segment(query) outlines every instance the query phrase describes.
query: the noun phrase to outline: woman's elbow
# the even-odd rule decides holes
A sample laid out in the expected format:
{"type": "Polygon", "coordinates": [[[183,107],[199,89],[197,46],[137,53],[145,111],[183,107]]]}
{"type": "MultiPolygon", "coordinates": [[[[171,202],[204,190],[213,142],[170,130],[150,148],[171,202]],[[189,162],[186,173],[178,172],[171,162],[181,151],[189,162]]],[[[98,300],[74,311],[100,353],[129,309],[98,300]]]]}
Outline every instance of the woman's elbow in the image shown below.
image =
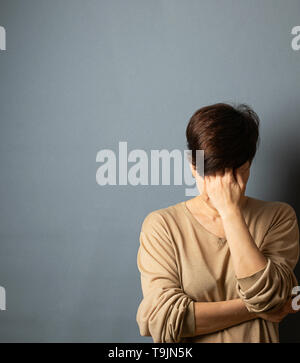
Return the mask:
{"type": "Polygon", "coordinates": [[[164,320],[160,317],[155,314],[149,314],[147,318],[146,317],[142,318],[138,316],[137,319],[137,323],[139,327],[140,335],[143,336],[151,336],[154,343],[175,343],[180,342],[180,338],[177,333],[177,330],[173,327],[172,323],[168,319],[164,320]]]}
{"type": "Polygon", "coordinates": [[[274,284],[273,287],[268,290],[263,291],[261,294],[247,298],[243,297],[243,300],[249,312],[256,313],[263,313],[269,311],[278,309],[285,304],[290,296],[289,289],[285,286],[280,286],[280,284],[274,284]]]}

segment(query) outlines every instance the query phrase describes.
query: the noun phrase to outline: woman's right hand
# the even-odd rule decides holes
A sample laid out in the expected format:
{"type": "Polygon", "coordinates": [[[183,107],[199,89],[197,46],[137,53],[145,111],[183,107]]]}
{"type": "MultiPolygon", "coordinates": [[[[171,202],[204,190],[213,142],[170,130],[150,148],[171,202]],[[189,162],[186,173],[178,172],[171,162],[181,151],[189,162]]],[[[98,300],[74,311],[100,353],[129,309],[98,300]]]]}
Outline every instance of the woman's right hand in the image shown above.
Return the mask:
{"type": "Polygon", "coordinates": [[[270,321],[276,323],[280,323],[287,315],[292,313],[296,313],[297,311],[292,308],[292,298],[291,298],[278,310],[273,312],[269,312],[257,313],[258,317],[262,318],[262,319],[270,321]]]}

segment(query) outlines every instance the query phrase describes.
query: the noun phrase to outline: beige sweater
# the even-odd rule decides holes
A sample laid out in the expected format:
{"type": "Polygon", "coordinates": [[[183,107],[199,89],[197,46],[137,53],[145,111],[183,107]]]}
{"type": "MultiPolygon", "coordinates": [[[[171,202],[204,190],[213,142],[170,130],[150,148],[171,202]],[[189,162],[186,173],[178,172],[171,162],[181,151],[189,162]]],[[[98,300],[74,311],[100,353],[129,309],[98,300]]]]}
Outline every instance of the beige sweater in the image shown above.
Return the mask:
{"type": "Polygon", "coordinates": [[[226,240],[219,238],[205,229],[192,215],[184,202],[165,208],[154,211],[147,215],[143,223],[140,236],[140,243],[137,255],[137,265],[140,272],[143,298],[138,308],[136,318],[141,336],[152,336],[153,343],[180,342],[279,342],[278,324],[258,318],[214,333],[195,336],[194,302],[214,302],[242,298],[249,312],[263,312],[276,307],[291,295],[291,289],[299,284],[293,272],[299,257],[299,231],[295,211],[289,204],[282,202],[270,202],[248,197],[243,213],[253,239],[268,260],[267,266],[261,271],[249,277],[237,279],[232,264],[230,252],[226,240]]]}

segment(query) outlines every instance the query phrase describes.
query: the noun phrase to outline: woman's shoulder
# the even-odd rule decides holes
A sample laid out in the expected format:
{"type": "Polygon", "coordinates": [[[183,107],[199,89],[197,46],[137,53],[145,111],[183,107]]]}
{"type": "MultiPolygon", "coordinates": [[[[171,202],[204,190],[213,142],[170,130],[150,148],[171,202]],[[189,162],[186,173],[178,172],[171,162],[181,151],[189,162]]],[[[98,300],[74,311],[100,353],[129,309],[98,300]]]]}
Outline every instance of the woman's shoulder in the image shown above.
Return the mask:
{"type": "Polygon", "coordinates": [[[185,202],[178,202],[178,203],[148,212],[145,217],[142,224],[142,228],[144,229],[150,227],[152,228],[156,226],[159,227],[168,227],[169,223],[176,222],[180,216],[182,212],[183,205],[181,205],[185,202]]]}
{"type": "Polygon", "coordinates": [[[255,211],[256,214],[267,217],[271,217],[274,219],[288,219],[297,218],[296,213],[293,207],[289,203],[282,201],[277,200],[275,201],[269,201],[256,198],[252,197],[248,197],[248,205],[249,209],[255,211]]]}

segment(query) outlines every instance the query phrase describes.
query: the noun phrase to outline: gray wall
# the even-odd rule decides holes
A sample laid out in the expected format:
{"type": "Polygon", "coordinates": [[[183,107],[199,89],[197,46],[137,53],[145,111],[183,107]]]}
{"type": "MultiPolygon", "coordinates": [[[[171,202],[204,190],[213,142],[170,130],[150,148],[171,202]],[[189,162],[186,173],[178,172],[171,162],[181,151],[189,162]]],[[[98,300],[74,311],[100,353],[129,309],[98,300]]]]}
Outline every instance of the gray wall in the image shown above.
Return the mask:
{"type": "MultiPolygon", "coordinates": [[[[0,284],[7,289],[7,311],[0,313],[0,341],[31,342],[152,342],[151,338],[140,337],[135,318],[141,296],[140,279],[136,264],[139,232],[142,221],[150,211],[185,200],[184,186],[99,186],[95,181],[97,151],[106,148],[117,151],[119,141],[127,141],[129,149],[185,149],[185,127],[190,116],[198,107],[215,102],[246,102],[254,108],[261,118],[261,145],[253,166],[247,194],[261,199],[287,201],[300,213],[300,197],[298,190],[300,175],[299,113],[300,53],[291,49],[291,28],[299,24],[300,0],[188,0],[25,0],[0,0],[0,24],[7,30],[7,50],[0,53],[0,197],[0,284]]],[[[285,319],[281,331],[282,341],[299,341],[300,314],[285,319]]]]}

